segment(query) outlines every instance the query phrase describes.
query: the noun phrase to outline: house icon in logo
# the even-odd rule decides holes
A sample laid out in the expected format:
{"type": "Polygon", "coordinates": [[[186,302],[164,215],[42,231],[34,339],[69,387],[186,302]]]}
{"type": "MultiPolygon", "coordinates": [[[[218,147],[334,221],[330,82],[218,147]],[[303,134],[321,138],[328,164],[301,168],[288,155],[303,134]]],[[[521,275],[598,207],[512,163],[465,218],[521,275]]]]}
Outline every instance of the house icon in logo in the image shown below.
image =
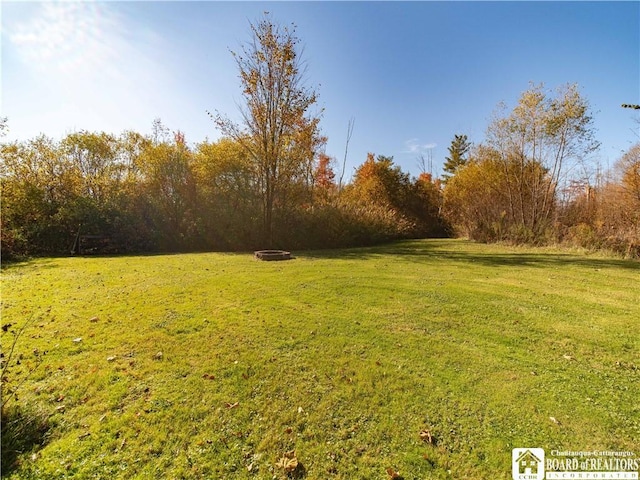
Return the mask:
{"type": "Polygon", "coordinates": [[[519,474],[537,474],[539,465],[541,460],[532,453],[531,450],[525,450],[517,459],[518,464],[519,468],[519,474]]]}
{"type": "Polygon", "coordinates": [[[544,450],[540,448],[515,448],[512,453],[512,471],[514,480],[540,480],[544,479],[544,450]]]}

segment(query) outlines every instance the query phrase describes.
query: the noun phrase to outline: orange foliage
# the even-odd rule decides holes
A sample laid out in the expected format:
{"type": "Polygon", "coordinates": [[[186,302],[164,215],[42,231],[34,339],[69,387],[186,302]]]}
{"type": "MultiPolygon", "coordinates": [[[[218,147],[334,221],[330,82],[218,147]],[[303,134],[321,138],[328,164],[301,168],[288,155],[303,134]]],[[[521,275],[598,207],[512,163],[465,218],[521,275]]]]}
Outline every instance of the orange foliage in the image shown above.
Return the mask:
{"type": "Polygon", "coordinates": [[[317,165],[315,171],[315,184],[318,189],[325,191],[329,190],[335,186],[335,173],[331,166],[331,159],[328,155],[321,153],[318,158],[317,165]]]}

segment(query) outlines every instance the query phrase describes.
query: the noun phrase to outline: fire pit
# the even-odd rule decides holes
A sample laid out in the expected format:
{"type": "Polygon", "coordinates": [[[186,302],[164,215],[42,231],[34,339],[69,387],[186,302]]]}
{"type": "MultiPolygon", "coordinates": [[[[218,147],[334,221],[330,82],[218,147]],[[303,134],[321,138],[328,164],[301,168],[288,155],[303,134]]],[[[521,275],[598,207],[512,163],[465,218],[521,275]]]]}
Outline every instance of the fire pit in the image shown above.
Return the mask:
{"type": "Polygon", "coordinates": [[[255,258],[260,260],[267,261],[288,260],[292,258],[290,252],[281,250],[262,250],[254,252],[255,258]]]}

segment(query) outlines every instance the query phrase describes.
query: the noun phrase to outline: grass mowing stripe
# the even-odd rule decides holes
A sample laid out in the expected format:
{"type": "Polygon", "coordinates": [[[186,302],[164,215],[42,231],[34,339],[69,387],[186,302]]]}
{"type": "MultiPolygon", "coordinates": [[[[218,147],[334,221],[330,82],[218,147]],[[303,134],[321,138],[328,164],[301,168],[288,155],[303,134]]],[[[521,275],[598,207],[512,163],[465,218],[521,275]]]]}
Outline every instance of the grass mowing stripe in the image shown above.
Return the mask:
{"type": "Polygon", "coordinates": [[[34,348],[48,351],[45,363],[23,387],[21,399],[49,414],[53,427],[45,447],[18,456],[18,466],[8,473],[9,478],[284,478],[276,462],[286,451],[294,449],[309,478],[366,479],[387,477],[386,468],[393,468],[406,478],[510,478],[511,447],[534,446],[550,449],[640,450],[639,369],[640,267],[637,263],[579,253],[478,244],[454,240],[425,240],[369,248],[299,253],[292,262],[257,262],[248,254],[197,254],[130,257],[40,259],[3,269],[3,323],[20,324],[34,312],[39,318],[18,347],[26,359],[34,348]],[[432,432],[436,445],[425,444],[417,434],[424,428],[432,432]]]}

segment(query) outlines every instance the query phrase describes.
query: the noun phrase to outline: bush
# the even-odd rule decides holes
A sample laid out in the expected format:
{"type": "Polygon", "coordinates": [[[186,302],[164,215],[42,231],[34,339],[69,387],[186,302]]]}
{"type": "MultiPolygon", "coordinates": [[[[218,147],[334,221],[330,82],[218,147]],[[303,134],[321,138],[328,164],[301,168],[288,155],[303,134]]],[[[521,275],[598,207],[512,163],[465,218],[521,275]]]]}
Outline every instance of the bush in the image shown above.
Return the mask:
{"type": "Polygon", "coordinates": [[[409,221],[391,209],[375,205],[369,205],[365,206],[342,200],[312,206],[300,207],[292,211],[285,217],[278,219],[278,227],[276,237],[276,243],[282,248],[294,249],[335,248],[342,247],[371,245],[399,238],[407,238],[411,235],[414,225],[409,221]]]}

